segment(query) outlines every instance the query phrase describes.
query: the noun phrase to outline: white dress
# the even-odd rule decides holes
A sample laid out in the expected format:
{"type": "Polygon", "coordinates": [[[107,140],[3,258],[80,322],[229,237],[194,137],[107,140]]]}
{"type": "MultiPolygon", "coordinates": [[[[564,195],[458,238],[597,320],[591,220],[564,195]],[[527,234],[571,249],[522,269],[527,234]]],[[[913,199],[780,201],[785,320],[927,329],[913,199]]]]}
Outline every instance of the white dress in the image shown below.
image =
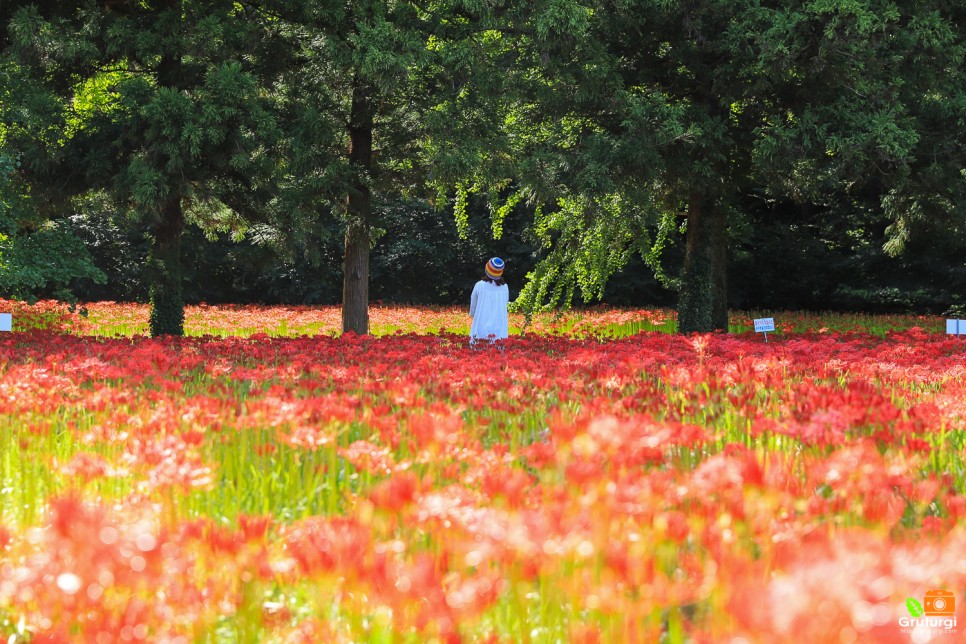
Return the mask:
{"type": "Polygon", "coordinates": [[[508,318],[507,307],[509,299],[509,290],[507,284],[499,285],[481,280],[474,287],[471,296],[469,315],[473,318],[470,333],[471,342],[481,339],[497,340],[508,338],[508,318]]]}

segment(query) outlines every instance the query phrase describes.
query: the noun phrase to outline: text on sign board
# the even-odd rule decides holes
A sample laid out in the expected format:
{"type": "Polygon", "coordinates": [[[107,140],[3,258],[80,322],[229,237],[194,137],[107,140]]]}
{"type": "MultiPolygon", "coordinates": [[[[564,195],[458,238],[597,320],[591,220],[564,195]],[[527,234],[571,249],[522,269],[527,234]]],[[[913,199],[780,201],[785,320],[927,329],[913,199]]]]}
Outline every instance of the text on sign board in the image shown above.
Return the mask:
{"type": "Polygon", "coordinates": [[[772,318],[762,318],[758,319],[754,319],[754,324],[755,332],[771,332],[775,330],[774,319],[772,318]]]}

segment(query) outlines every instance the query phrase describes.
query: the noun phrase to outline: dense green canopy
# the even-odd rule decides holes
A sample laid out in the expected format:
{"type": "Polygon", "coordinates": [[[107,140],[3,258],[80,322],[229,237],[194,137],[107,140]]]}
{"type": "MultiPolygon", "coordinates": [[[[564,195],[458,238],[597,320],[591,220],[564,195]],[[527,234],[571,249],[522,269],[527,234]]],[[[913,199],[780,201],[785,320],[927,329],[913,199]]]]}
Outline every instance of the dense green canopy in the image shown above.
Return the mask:
{"type": "Polygon", "coordinates": [[[943,220],[962,240],[964,175],[963,10],[955,4],[814,1],[769,3],[724,0],[684,3],[642,2],[573,3],[569,30],[546,49],[532,48],[519,80],[529,93],[513,114],[512,129],[526,128],[517,153],[536,165],[514,175],[540,205],[535,224],[550,253],[529,282],[522,298],[528,308],[569,302],[578,287],[586,299],[601,295],[608,278],[636,252],[660,273],[659,252],[678,223],[686,230],[686,251],[680,280],[679,325],[684,332],[727,328],[727,229],[742,221],[749,194],[764,200],[792,200],[804,204],[837,204],[844,214],[871,204],[894,221],[891,247],[895,249],[914,222],[943,220]]]}
{"type": "Polygon", "coordinates": [[[420,234],[420,247],[454,247],[453,227],[424,236],[402,222],[431,229],[423,215],[427,201],[463,235],[481,233],[478,216],[489,213],[488,249],[478,240],[443,271],[480,261],[494,249],[513,249],[531,272],[516,305],[526,310],[569,305],[578,293],[587,301],[615,292],[614,274],[646,266],[665,288],[677,290],[681,331],[727,329],[727,305],[740,296],[726,270],[817,247],[835,250],[871,274],[887,261],[878,248],[907,257],[925,245],[949,261],[948,284],[964,278],[961,251],[966,240],[966,84],[966,9],[954,2],[908,3],[881,0],[703,1],[591,0],[385,2],[119,0],[108,2],[6,2],[0,11],[0,283],[1,294],[27,298],[103,281],[102,245],[90,233],[98,226],[148,240],[135,280],[148,285],[154,334],[182,333],[186,256],[230,259],[209,245],[220,235],[263,248],[261,275],[285,266],[342,283],[343,329],[367,332],[371,252],[399,252],[401,236],[420,234]],[[341,254],[341,277],[314,269],[341,254]]]}

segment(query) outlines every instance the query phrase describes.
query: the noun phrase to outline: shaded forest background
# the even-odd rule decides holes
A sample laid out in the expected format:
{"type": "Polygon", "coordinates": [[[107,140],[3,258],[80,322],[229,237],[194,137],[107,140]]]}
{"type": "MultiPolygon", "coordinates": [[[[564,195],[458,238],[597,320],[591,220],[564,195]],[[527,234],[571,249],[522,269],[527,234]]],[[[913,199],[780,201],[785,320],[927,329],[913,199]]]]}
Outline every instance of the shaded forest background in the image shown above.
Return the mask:
{"type": "MultiPolygon", "coordinates": [[[[888,221],[869,212],[852,218],[854,227],[843,225],[843,216],[829,208],[749,199],[743,220],[730,230],[729,301],[731,308],[889,312],[957,313],[966,301],[966,267],[960,245],[941,229],[923,232],[896,258],[883,251],[888,221]]],[[[372,299],[389,303],[464,304],[488,257],[498,255],[507,260],[511,288],[516,292],[541,256],[531,236],[531,214],[519,207],[507,218],[501,240],[493,240],[488,210],[481,204],[471,211],[469,236],[460,238],[452,214],[419,202],[401,202],[381,210],[387,232],[373,250],[370,278],[372,299]]],[[[333,229],[311,248],[281,249],[252,236],[236,242],[227,235],[208,237],[198,227],[187,230],[185,262],[185,296],[188,303],[338,304],[341,300],[343,248],[338,230],[333,229]]],[[[108,278],[100,285],[86,278],[72,282],[72,290],[80,300],[147,301],[148,289],[142,274],[150,244],[146,235],[126,232],[122,223],[115,223],[106,203],[91,200],[85,209],[70,217],[70,229],[86,243],[96,265],[108,278]]],[[[650,268],[637,257],[608,281],[603,302],[615,306],[674,306],[678,294],[660,283],[650,268]]],[[[662,259],[668,274],[678,274],[683,257],[683,234],[671,239],[662,259]]]]}
{"type": "Polygon", "coordinates": [[[688,4],[645,0],[426,1],[182,0],[87,2],[9,0],[0,5],[0,297],[151,302],[151,334],[182,334],[184,303],[343,304],[343,330],[367,333],[369,301],[463,305],[488,256],[504,257],[511,289],[524,311],[588,304],[677,307],[681,333],[727,329],[727,309],[787,309],[966,314],[966,4],[875,0],[702,0],[688,4]]]}

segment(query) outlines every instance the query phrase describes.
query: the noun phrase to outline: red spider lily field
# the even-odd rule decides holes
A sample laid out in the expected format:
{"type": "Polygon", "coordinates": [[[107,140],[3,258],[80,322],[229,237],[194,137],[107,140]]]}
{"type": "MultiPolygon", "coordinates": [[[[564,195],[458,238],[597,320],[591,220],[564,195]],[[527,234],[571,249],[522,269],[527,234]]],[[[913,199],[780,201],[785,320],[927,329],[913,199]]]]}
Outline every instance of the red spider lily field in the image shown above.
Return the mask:
{"type": "Polygon", "coordinates": [[[337,307],[189,306],[186,338],[148,339],[146,306],[103,303],[70,309],[58,304],[0,302],[0,310],[14,312],[14,332],[0,336],[0,627],[5,642],[733,642],[962,642],[966,629],[966,340],[944,335],[938,317],[775,314],[778,331],[765,340],[751,331],[751,314],[733,314],[732,334],[676,336],[671,311],[596,309],[510,321],[517,331],[500,347],[470,348],[465,337],[469,320],[462,310],[374,306],[371,336],[339,335],[337,307]]]}

